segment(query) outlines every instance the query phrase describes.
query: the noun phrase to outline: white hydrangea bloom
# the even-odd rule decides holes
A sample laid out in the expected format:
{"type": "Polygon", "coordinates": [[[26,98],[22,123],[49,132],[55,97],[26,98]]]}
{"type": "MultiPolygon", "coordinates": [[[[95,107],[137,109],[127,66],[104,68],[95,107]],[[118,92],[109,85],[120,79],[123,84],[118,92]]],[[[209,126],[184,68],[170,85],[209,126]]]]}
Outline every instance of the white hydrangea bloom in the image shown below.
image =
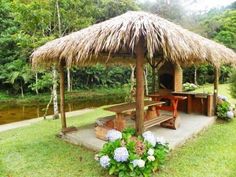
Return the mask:
{"type": "Polygon", "coordinates": [[[156,158],[152,155],[150,156],[149,156],[146,158],[150,161],[154,161],[155,159],[156,158]]]}
{"type": "Polygon", "coordinates": [[[222,95],[218,95],[218,98],[224,101],[227,101],[228,100],[226,96],[222,95]]]}
{"type": "Polygon", "coordinates": [[[233,119],[234,117],[234,112],[233,111],[229,111],[227,112],[227,116],[229,119],[233,119]]]}
{"type": "Polygon", "coordinates": [[[124,162],[128,160],[129,155],[128,151],[126,147],[120,147],[116,149],[115,148],[114,155],[114,159],[118,162],[124,162]]]}
{"type": "Polygon", "coordinates": [[[154,149],[150,148],[147,153],[149,156],[153,156],[154,154],[154,149]]]}
{"type": "Polygon", "coordinates": [[[156,141],[158,144],[165,145],[166,144],[166,140],[162,137],[156,137],[156,141]]]}
{"type": "Polygon", "coordinates": [[[151,131],[147,131],[142,134],[142,135],[144,139],[144,141],[146,141],[150,143],[153,147],[156,145],[156,139],[154,135],[151,131]]]}
{"type": "Polygon", "coordinates": [[[122,137],[122,133],[121,132],[114,129],[110,130],[107,132],[106,138],[110,141],[112,142],[118,139],[121,139],[122,137]]]}
{"type": "Polygon", "coordinates": [[[143,168],[145,165],[145,161],[141,159],[136,159],[131,162],[135,168],[137,165],[139,168],[143,168]]]}
{"type": "Polygon", "coordinates": [[[100,164],[103,168],[107,168],[110,164],[110,160],[109,156],[105,155],[106,156],[102,156],[100,159],[100,164]]]}

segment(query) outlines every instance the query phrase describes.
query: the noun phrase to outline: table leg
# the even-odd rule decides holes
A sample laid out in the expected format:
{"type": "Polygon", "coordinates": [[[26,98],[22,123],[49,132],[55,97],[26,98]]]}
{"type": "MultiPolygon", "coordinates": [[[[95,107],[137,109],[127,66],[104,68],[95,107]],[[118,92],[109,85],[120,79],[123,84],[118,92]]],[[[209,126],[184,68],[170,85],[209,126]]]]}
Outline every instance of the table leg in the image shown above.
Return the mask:
{"type": "Polygon", "coordinates": [[[118,113],[117,112],[116,117],[114,121],[114,128],[117,130],[122,131],[125,127],[126,122],[123,115],[124,114],[118,113]]]}

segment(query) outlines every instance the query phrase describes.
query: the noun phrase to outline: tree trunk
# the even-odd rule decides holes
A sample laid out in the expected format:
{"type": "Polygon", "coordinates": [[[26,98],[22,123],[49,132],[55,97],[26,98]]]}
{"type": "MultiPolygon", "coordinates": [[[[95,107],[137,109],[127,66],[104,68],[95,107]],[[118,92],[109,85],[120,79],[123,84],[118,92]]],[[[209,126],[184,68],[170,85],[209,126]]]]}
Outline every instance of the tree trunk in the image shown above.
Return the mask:
{"type": "MultiPolygon", "coordinates": [[[[44,119],[46,119],[46,118],[48,111],[50,105],[53,99],[53,94],[51,94],[50,100],[49,101],[45,109],[44,116],[43,115],[44,119]]],[[[52,91],[51,89],[51,93],[52,93],[54,93],[52,91]]]]}
{"type": "Polygon", "coordinates": [[[70,92],[71,92],[71,79],[70,68],[67,67],[67,91],[70,92]]]}
{"type": "Polygon", "coordinates": [[[21,93],[21,97],[24,98],[24,94],[23,85],[22,82],[20,87],[21,93]]]}
{"type": "Polygon", "coordinates": [[[38,73],[36,71],[35,76],[36,87],[35,89],[37,96],[38,94],[38,84],[37,86],[38,82],[38,73]]]}
{"type": "Polygon", "coordinates": [[[60,13],[59,4],[58,0],[56,0],[56,6],[57,14],[58,26],[58,30],[59,36],[60,38],[62,34],[61,25],[60,13]]]}
{"type": "Polygon", "coordinates": [[[147,81],[148,73],[148,68],[149,67],[145,66],[144,74],[145,86],[145,94],[148,95],[149,94],[148,85],[148,79],[147,81]]]}
{"type": "Polygon", "coordinates": [[[197,67],[195,65],[194,70],[194,84],[197,85],[198,85],[197,80],[197,67]]]}
{"type": "Polygon", "coordinates": [[[144,74],[143,76],[144,68],[144,52],[143,39],[140,39],[137,45],[135,50],[136,56],[136,130],[138,135],[140,135],[143,133],[144,129],[144,74]]]}
{"type": "Polygon", "coordinates": [[[135,84],[134,71],[135,73],[135,66],[131,65],[130,64],[131,69],[131,73],[130,80],[131,84],[130,91],[132,91],[135,84]]]}
{"type": "Polygon", "coordinates": [[[58,105],[57,89],[57,72],[55,66],[53,68],[53,87],[52,91],[53,99],[53,106],[54,114],[53,119],[57,119],[59,118],[58,105]]]}

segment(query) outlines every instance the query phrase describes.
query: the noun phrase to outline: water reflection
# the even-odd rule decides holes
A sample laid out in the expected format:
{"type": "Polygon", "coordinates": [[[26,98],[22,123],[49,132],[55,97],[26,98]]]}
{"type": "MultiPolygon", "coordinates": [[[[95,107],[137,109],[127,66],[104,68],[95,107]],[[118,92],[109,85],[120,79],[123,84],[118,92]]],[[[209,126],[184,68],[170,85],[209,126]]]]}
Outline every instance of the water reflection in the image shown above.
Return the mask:
{"type": "MultiPolygon", "coordinates": [[[[13,103],[5,103],[0,105],[1,106],[0,111],[0,125],[3,124],[29,119],[40,117],[42,117],[44,114],[46,106],[45,104],[41,104],[23,105],[17,105],[13,103]]],[[[122,97],[105,97],[107,98],[102,98],[90,100],[74,100],[65,104],[66,105],[65,109],[67,113],[68,112],[80,109],[87,108],[91,108],[98,107],[103,105],[112,104],[123,102],[124,102],[124,98],[122,97]]],[[[53,114],[53,109],[52,104],[49,108],[47,116],[53,114]]]]}

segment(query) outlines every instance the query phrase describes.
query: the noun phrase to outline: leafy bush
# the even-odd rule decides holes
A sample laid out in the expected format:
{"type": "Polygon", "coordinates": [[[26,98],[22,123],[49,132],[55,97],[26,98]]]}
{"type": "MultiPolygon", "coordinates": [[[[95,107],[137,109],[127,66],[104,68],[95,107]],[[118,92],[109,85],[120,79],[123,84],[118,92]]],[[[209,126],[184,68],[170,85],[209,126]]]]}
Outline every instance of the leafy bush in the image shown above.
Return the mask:
{"type": "Polygon", "coordinates": [[[187,82],[183,84],[183,87],[184,91],[193,91],[198,88],[198,86],[192,83],[189,83],[187,82]]]}
{"type": "Polygon", "coordinates": [[[99,161],[101,166],[109,171],[109,175],[116,175],[122,177],[122,176],[127,177],[132,176],[136,177],[141,176],[150,176],[152,172],[154,172],[160,168],[163,164],[166,156],[168,152],[168,147],[166,143],[163,138],[158,138],[153,135],[150,131],[144,133],[140,136],[136,137],[135,134],[135,130],[131,129],[125,129],[122,134],[120,131],[112,130],[108,131],[107,136],[109,142],[104,145],[100,153],[95,156],[95,159],[99,161]]]}
{"type": "Polygon", "coordinates": [[[235,114],[235,108],[233,108],[233,106],[228,102],[226,97],[224,96],[219,96],[218,98],[218,102],[216,107],[216,111],[217,117],[218,118],[225,120],[229,120],[233,119],[236,115],[235,114]]]}
{"type": "Polygon", "coordinates": [[[230,82],[231,80],[230,89],[232,97],[236,98],[236,69],[231,75],[230,82]]]}

